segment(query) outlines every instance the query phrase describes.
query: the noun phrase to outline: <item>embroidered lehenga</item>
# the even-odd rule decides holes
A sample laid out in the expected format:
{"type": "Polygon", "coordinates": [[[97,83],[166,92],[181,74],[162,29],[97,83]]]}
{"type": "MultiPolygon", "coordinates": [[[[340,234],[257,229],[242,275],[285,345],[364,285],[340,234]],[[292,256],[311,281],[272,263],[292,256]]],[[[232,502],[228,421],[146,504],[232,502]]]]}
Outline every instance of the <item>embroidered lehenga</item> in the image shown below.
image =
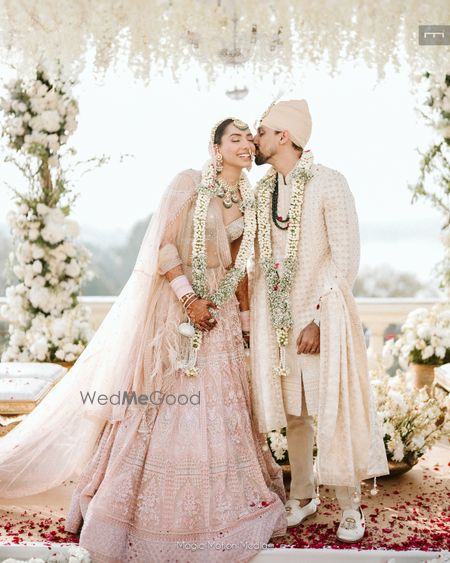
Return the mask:
{"type": "MultiPolygon", "coordinates": [[[[198,377],[185,377],[180,371],[167,374],[164,389],[176,398],[156,405],[128,407],[121,420],[106,423],[94,455],[82,475],[74,495],[66,526],[69,531],[78,532],[81,526],[80,545],[88,549],[96,561],[114,562],[135,561],[246,561],[274,534],[284,532],[284,490],[280,470],[269,453],[262,448],[263,440],[251,418],[250,393],[237,299],[233,296],[219,311],[217,326],[203,337],[197,360],[198,377]]],[[[178,216],[163,233],[158,260],[159,280],[159,297],[153,312],[156,326],[160,324],[160,334],[156,332],[161,363],[171,363],[169,356],[181,349],[183,337],[177,334],[177,326],[183,319],[183,310],[162,274],[180,263],[187,277],[192,278],[190,262],[192,222],[196,188],[201,174],[189,170],[177,177],[166,195],[166,204],[177,202],[178,216]]],[[[223,223],[221,201],[216,198],[211,201],[206,226],[207,272],[209,287],[213,290],[231,262],[230,242],[243,234],[243,219],[238,219],[226,227],[223,223]]]]}

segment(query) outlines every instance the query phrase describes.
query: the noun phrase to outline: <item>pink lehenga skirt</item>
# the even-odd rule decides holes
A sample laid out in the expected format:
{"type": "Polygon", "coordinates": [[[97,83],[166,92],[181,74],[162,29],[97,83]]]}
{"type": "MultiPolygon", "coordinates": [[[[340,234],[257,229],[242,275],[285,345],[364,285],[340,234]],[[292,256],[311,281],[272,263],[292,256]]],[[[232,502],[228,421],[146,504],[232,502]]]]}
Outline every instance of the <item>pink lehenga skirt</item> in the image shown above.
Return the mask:
{"type": "Polygon", "coordinates": [[[282,535],[286,528],[284,504],[285,498],[281,469],[261,446],[265,441],[252,420],[249,381],[246,366],[237,301],[233,299],[221,309],[217,327],[204,337],[198,358],[199,376],[187,377],[178,374],[170,395],[157,406],[129,406],[125,420],[106,424],[95,453],[77,485],[66,522],[66,530],[80,534],[80,545],[88,550],[95,562],[122,563],[132,561],[143,563],[182,562],[249,561],[273,536],[282,535]]]}

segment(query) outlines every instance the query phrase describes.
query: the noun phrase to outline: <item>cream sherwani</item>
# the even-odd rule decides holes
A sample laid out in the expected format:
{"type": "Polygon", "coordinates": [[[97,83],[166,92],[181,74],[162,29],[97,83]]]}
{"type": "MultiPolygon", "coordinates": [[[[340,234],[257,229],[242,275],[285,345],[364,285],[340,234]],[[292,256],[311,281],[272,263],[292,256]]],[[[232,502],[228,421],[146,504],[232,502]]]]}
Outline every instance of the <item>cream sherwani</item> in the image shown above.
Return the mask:
{"type": "MultiPolygon", "coordinates": [[[[360,247],[357,217],[353,197],[342,174],[319,164],[312,167],[313,178],[306,184],[298,250],[298,267],[291,294],[291,304],[294,322],[286,352],[286,363],[291,373],[286,377],[275,376],[272,370],[278,363],[278,349],[267,303],[265,278],[259,264],[259,249],[257,244],[251,287],[251,337],[253,398],[255,411],[262,433],[286,427],[288,418],[303,415],[318,415],[318,464],[319,482],[337,486],[357,487],[360,480],[388,472],[384,446],[377,427],[375,410],[371,396],[363,334],[351,289],[358,271],[360,247]],[[297,354],[296,340],[301,330],[312,321],[315,316],[321,320],[321,353],[316,355],[297,354]]],[[[292,189],[290,173],[285,182],[282,176],[278,174],[279,186],[278,211],[284,218],[288,212],[292,189]]],[[[272,247],[275,260],[280,263],[284,259],[287,233],[279,229],[272,223],[272,247]]]]}

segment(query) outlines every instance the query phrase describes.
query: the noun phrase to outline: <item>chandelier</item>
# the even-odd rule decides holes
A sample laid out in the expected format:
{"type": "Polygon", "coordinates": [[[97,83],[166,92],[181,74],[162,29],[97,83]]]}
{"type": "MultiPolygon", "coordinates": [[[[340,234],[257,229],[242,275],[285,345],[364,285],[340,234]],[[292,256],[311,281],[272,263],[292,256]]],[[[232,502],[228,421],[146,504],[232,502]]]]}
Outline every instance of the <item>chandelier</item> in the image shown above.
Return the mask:
{"type": "Polygon", "coordinates": [[[406,64],[412,73],[418,74],[424,71],[443,74],[448,68],[450,46],[420,46],[418,40],[418,25],[427,23],[440,25],[448,22],[448,0],[379,0],[375,3],[369,0],[324,0],[313,2],[309,0],[166,0],[76,0],[0,0],[0,61],[11,63],[22,77],[32,76],[38,64],[43,64],[51,76],[61,70],[67,77],[74,78],[83,70],[89,54],[95,52],[95,70],[100,74],[125,57],[136,77],[148,80],[158,73],[169,71],[176,77],[192,68],[193,61],[208,80],[213,81],[229,69],[245,69],[255,78],[271,76],[275,80],[280,73],[293,74],[304,64],[326,64],[330,73],[337,71],[343,61],[363,60],[382,77],[386,66],[406,64]]]}

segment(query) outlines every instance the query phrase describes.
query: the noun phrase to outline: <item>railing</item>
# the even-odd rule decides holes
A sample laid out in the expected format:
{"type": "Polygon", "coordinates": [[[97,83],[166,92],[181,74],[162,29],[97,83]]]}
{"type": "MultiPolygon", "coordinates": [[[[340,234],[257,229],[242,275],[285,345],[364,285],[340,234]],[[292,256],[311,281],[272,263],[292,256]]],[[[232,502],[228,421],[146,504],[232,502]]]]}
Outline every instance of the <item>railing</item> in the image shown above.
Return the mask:
{"type": "MultiPolygon", "coordinates": [[[[414,309],[422,307],[430,307],[439,301],[432,299],[396,298],[358,298],[356,299],[361,319],[366,329],[368,330],[370,350],[372,354],[378,354],[381,352],[387,329],[391,325],[401,325],[405,320],[408,313],[414,309]]],[[[116,297],[94,297],[83,297],[79,300],[91,309],[91,320],[94,328],[98,328],[104,318],[114,302],[116,297]]],[[[5,336],[7,329],[6,321],[0,317],[0,337],[2,332],[5,336]]],[[[6,298],[0,296],[0,306],[6,302],[6,298]]]]}

